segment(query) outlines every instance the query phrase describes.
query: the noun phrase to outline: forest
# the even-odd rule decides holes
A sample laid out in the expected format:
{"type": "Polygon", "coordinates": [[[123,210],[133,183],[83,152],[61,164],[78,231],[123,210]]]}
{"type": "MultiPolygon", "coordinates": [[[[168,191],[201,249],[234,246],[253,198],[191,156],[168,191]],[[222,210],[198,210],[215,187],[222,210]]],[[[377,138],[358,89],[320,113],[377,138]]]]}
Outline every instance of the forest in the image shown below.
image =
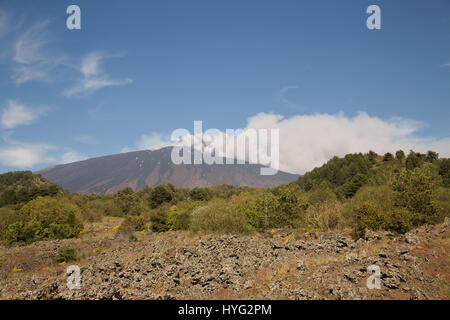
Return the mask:
{"type": "Polygon", "coordinates": [[[105,216],[124,217],[118,231],[133,235],[130,231],[167,232],[185,229],[197,234],[219,233],[248,234],[279,228],[288,228],[309,233],[342,231],[350,228],[354,240],[362,237],[366,229],[374,231],[389,231],[396,235],[405,233],[414,228],[424,224],[438,224],[450,215],[450,159],[442,158],[435,152],[429,150],[426,154],[410,151],[408,155],[400,151],[379,155],[374,152],[349,154],[342,158],[336,157],[300,177],[297,181],[269,189],[221,185],[205,188],[198,187],[191,189],[177,188],[170,184],[153,187],[147,186],[136,192],[129,186],[111,195],[89,194],[72,194],[57,185],[30,171],[9,172],[0,175],[0,243],[5,245],[28,244],[32,242],[76,237],[82,233],[86,224],[101,221],[105,216]]]}

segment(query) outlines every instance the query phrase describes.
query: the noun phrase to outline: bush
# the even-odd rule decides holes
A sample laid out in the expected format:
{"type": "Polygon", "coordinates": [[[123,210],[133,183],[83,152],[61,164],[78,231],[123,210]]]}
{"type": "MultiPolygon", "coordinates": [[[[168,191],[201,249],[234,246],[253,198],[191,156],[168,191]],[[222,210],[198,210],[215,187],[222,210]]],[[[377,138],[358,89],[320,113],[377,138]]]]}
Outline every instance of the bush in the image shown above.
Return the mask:
{"type": "Polygon", "coordinates": [[[79,218],[79,208],[74,205],[55,198],[45,197],[38,197],[22,207],[18,213],[17,221],[9,225],[5,234],[5,239],[10,243],[18,242],[29,243],[34,241],[59,239],[76,237],[84,227],[79,218]]]}
{"type": "Polygon", "coordinates": [[[75,255],[75,251],[73,248],[69,248],[67,247],[59,250],[56,256],[56,261],[59,263],[66,262],[66,263],[77,260],[76,259],[75,255]]]}
{"type": "Polygon", "coordinates": [[[442,178],[442,185],[447,188],[450,188],[450,159],[442,159],[439,168],[439,174],[442,178]]]}
{"type": "Polygon", "coordinates": [[[384,221],[379,208],[371,203],[369,202],[363,202],[363,203],[356,205],[354,209],[355,214],[354,218],[355,218],[352,234],[353,238],[358,239],[363,237],[366,229],[377,231],[383,229],[384,225],[384,221]]]}
{"type": "Polygon", "coordinates": [[[391,161],[394,159],[394,156],[390,153],[389,152],[385,154],[383,158],[383,160],[384,162],[391,161]]]}
{"type": "Polygon", "coordinates": [[[308,200],[309,204],[314,205],[322,203],[329,201],[335,201],[336,199],[336,195],[329,187],[324,180],[320,185],[315,188],[313,188],[309,196],[308,200]]]}
{"type": "Polygon", "coordinates": [[[220,199],[214,199],[205,206],[195,209],[192,215],[192,220],[190,228],[193,232],[214,233],[244,234],[248,234],[253,230],[244,214],[236,210],[235,208],[228,205],[227,201],[220,199]]]}
{"type": "Polygon", "coordinates": [[[166,223],[168,229],[171,230],[187,230],[191,221],[191,215],[187,209],[179,208],[174,208],[168,213],[166,223]]]}
{"type": "Polygon", "coordinates": [[[169,230],[169,228],[167,224],[168,210],[169,210],[168,206],[162,206],[152,211],[150,215],[151,227],[152,231],[157,232],[164,232],[169,230]]]}
{"type": "Polygon", "coordinates": [[[303,227],[318,229],[323,231],[327,231],[339,229],[339,230],[343,228],[343,222],[342,205],[339,201],[333,200],[335,201],[330,201],[318,203],[307,208],[305,215],[300,221],[303,222],[303,227]]]}
{"type": "Polygon", "coordinates": [[[131,228],[132,229],[136,231],[142,231],[146,229],[146,219],[142,216],[127,216],[125,220],[121,223],[120,228],[121,229],[131,228]]]}
{"type": "Polygon", "coordinates": [[[351,200],[345,203],[343,207],[344,216],[347,222],[347,223],[351,223],[353,220],[355,212],[355,207],[362,204],[362,203],[369,202],[379,208],[381,212],[392,212],[395,207],[395,197],[394,193],[390,187],[386,185],[382,185],[378,186],[365,186],[360,189],[351,200]]]}
{"type": "Polygon", "coordinates": [[[190,198],[195,201],[206,201],[210,199],[209,194],[205,188],[202,188],[196,187],[192,189],[189,194],[190,198]]]}
{"type": "Polygon", "coordinates": [[[437,218],[436,209],[432,201],[432,195],[433,191],[436,187],[436,178],[433,177],[431,172],[425,168],[417,168],[410,170],[403,170],[399,172],[393,184],[393,189],[395,193],[395,204],[397,207],[404,208],[411,212],[414,216],[412,222],[415,227],[426,223],[437,223],[437,218]]]}
{"type": "Polygon", "coordinates": [[[135,193],[131,187],[126,187],[116,193],[115,198],[115,202],[117,206],[121,210],[123,215],[141,215],[143,211],[143,205],[137,193],[135,193]]]}
{"type": "Polygon", "coordinates": [[[171,201],[173,197],[173,189],[168,186],[162,185],[158,185],[151,191],[150,196],[150,204],[152,208],[155,208],[159,206],[164,203],[167,203],[171,201]]]}
{"type": "Polygon", "coordinates": [[[432,197],[433,206],[435,207],[436,211],[436,218],[437,222],[439,222],[444,221],[445,217],[450,217],[450,189],[448,188],[440,187],[435,190],[434,191],[432,197]]]}
{"type": "Polygon", "coordinates": [[[366,202],[359,204],[355,207],[355,217],[352,235],[356,240],[364,236],[365,228],[374,231],[384,230],[393,232],[395,234],[402,234],[407,232],[412,228],[412,223],[411,223],[413,216],[409,211],[404,208],[394,208],[392,211],[384,212],[377,206],[370,202],[366,202]]]}

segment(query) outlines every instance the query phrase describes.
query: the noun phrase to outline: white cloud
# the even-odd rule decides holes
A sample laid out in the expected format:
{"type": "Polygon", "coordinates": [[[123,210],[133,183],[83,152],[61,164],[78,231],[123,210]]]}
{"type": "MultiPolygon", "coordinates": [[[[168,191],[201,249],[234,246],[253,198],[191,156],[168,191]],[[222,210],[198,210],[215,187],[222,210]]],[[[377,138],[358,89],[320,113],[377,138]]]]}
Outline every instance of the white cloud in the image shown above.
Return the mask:
{"type": "Polygon", "coordinates": [[[68,89],[63,92],[63,95],[70,97],[79,95],[83,93],[92,93],[105,87],[125,85],[133,82],[131,79],[120,79],[122,80],[111,79],[109,75],[102,71],[101,67],[101,63],[103,59],[111,57],[119,57],[116,55],[109,55],[109,56],[96,52],[97,53],[92,53],[83,58],[79,71],[83,76],[73,87],[68,89]]]}
{"type": "Polygon", "coordinates": [[[149,135],[142,135],[137,145],[140,150],[145,149],[151,150],[158,149],[168,146],[173,145],[173,143],[170,139],[170,136],[163,135],[158,133],[152,133],[149,135]]]}
{"type": "Polygon", "coordinates": [[[448,63],[442,64],[441,67],[450,67],[450,62],[448,63]]]}
{"type": "Polygon", "coordinates": [[[44,107],[32,109],[27,107],[20,103],[14,100],[10,100],[7,107],[3,109],[0,119],[0,126],[6,129],[11,129],[21,125],[27,125],[37,121],[38,118],[46,113],[49,109],[48,107],[44,107]]]}
{"type": "Polygon", "coordinates": [[[49,20],[39,20],[23,32],[17,39],[14,44],[14,50],[12,58],[14,64],[12,78],[17,85],[20,85],[30,81],[50,81],[49,73],[64,63],[65,58],[56,56],[45,49],[50,42],[47,36],[47,29],[50,22],[49,20]]]}
{"type": "Polygon", "coordinates": [[[18,39],[15,44],[15,53],[13,59],[16,62],[22,64],[29,64],[41,61],[45,59],[41,51],[43,46],[49,42],[45,36],[45,30],[49,23],[49,20],[41,20],[36,23],[26,30],[18,39]]]}
{"type": "Polygon", "coordinates": [[[58,164],[65,164],[79,161],[84,160],[86,159],[86,155],[85,157],[84,155],[74,151],[70,151],[63,154],[62,154],[58,162],[58,164]]]}
{"type": "Polygon", "coordinates": [[[343,156],[350,153],[374,151],[381,154],[402,149],[406,152],[411,149],[422,152],[429,150],[439,152],[441,156],[450,156],[450,138],[439,139],[435,138],[420,138],[413,135],[425,125],[414,120],[395,118],[388,121],[373,117],[364,112],[360,113],[352,118],[341,113],[336,115],[326,114],[301,115],[285,118],[281,115],[261,113],[248,119],[247,128],[263,129],[278,128],[280,132],[280,170],[301,174],[323,164],[334,156],[343,156]]]}
{"type": "Polygon", "coordinates": [[[30,168],[38,164],[47,163],[54,161],[56,159],[48,155],[48,152],[54,148],[51,145],[41,144],[13,143],[15,144],[0,148],[0,163],[7,166],[15,168],[30,168]]]}
{"type": "MultiPolygon", "coordinates": [[[[248,119],[247,126],[242,130],[253,129],[279,129],[279,150],[280,170],[298,174],[302,174],[325,163],[334,156],[344,156],[350,153],[366,152],[372,150],[380,154],[388,152],[394,152],[401,149],[407,152],[412,149],[423,153],[429,150],[437,151],[442,157],[450,157],[450,138],[417,137],[416,133],[426,125],[417,121],[400,118],[385,120],[371,116],[364,112],[360,112],[357,116],[349,117],[342,113],[334,114],[321,114],[299,115],[288,118],[278,114],[260,113],[248,119]]],[[[138,149],[153,149],[175,144],[166,136],[156,133],[141,136],[137,144],[138,149]]],[[[182,138],[184,145],[190,145],[193,136],[189,135],[182,138]]],[[[207,124],[203,123],[203,132],[207,131],[207,124]]],[[[228,157],[232,156],[233,152],[229,150],[228,157]]],[[[132,150],[124,148],[123,152],[132,150]]],[[[186,128],[192,134],[192,129],[186,128]]],[[[224,136],[224,131],[218,134],[224,136]]]]}
{"type": "Polygon", "coordinates": [[[123,153],[138,150],[154,150],[173,145],[175,143],[171,141],[169,135],[166,135],[155,132],[147,135],[142,135],[134,148],[125,147],[120,151],[123,153]]]}
{"type": "Polygon", "coordinates": [[[44,49],[49,42],[46,31],[49,24],[49,20],[40,20],[34,24],[22,33],[15,42],[14,47],[13,59],[14,65],[12,78],[17,85],[36,80],[48,80],[48,76],[49,72],[61,64],[64,59],[60,57],[56,57],[51,55],[47,52],[44,49]]]}

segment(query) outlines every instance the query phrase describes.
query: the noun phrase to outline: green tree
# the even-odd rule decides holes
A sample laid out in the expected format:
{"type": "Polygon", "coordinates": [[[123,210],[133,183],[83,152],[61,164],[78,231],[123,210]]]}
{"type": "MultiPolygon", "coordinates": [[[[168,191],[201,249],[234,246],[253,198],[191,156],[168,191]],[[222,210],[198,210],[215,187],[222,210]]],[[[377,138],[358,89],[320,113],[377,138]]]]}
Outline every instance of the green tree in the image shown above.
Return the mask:
{"type": "Polygon", "coordinates": [[[411,170],[415,169],[420,167],[422,163],[422,158],[420,154],[421,153],[417,153],[412,150],[410,150],[410,152],[407,158],[406,159],[406,169],[411,170]]]}
{"type": "Polygon", "coordinates": [[[426,155],[426,161],[431,163],[437,160],[438,160],[439,156],[439,154],[435,152],[431,151],[428,151],[426,155]]]}
{"type": "Polygon", "coordinates": [[[141,215],[143,210],[141,199],[139,197],[133,190],[131,187],[125,187],[125,188],[117,192],[115,196],[115,200],[117,205],[120,209],[124,215],[141,215]]]}
{"type": "Polygon", "coordinates": [[[205,201],[210,199],[209,194],[205,188],[196,187],[192,189],[189,194],[190,198],[195,201],[205,201]]]}
{"type": "Polygon", "coordinates": [[[370,150],[367,155],[368,160],[373,164],[375,164],[377,159],[377,153],[373,152],[375,151],[370,150]]]}
{"type": "Polygon", "coordinates": [[[398,150],[395,154],[396,159],[400,161],[404,161],[402,160],[405,159],[405,154],[403,150],[398,150]]]}
{"type": "Polygon", "coordinates": [[[172,189],[168,186],[164,185],[159,185],[154,188],[153,189],[150,195],[150,204],[152,208],[155,208],[159,206],[164,203],[167,203],[171,201],[173,197],[173,193],[172,189]]]}
{"type": "Polygon", "coordinates": [[[432,201],[432,195],[433,191],[436,187],[436,182],[430,172],[424,169],[418,168],[411,170],[401,170],[397,175],[392,187],[395,193],[395,202],[396,206],[406,209],[414,215],[412,222],[415,227],[425,223],[436,223],[436,210],[432,201]]]}
{"type": "Polygon", "coordinates": [[[439,168],[439,174],[442,178],[443,187],[450,188],[450,159],[446,158],[447,159],[442,159],[439,168]]]}
{"type": "Polygon", "coordinates": [[[20,220],[15,222],[8,226],[5,237],[10,243],[17,242],[23,242],[27,243],[35,241],[46,240],[60,239],[76,237],[83,228],[83,224],[79,218],[80,214],[78,207],[74,205],[58,199],[49,197],[38,197],[22,207],[18,213],[20,220]]]}
{"type": "Polygon", "coordinates": [[[383,159],[384,162],[391,161],[395,158],[393,156],[392,154],[388,152],[389,153],[385,153],[383,159]]]}

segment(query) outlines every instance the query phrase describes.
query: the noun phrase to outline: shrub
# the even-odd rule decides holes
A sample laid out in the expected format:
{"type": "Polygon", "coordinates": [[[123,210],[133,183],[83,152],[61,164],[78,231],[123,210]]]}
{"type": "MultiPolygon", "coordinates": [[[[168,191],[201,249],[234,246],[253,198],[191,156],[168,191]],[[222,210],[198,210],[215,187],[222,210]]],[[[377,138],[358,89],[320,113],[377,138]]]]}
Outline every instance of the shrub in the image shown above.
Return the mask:
{"type": "Polygon", "coordinates": [[[127,216],[125,220],[121,223],[120,227],[121,229],[130,228],[136,231],[142,231],[146,229],[146,219],[142,216],[127,216]]]}
{"type": "Polygon", "coordinates": [[[403,150],[398,150],[395,154],[396,159],[400,161],[403,161],[405,158],[405,154],[403,150]]]}
{"type": "Polygon", "coordinates": [[[390,212],[394,210],[395,204],[395,197],[394,193],[390,187],[386,185],[381,185],[379,186],[365,186],[360,189],[351,200],[345,203],[343,207],[344,216],[347,221],[351,222],[355,213],[354,208],[362,203],[369,202],[376,206],[382,212],[390,212]]]}
{"type": "Polygon", "coordinates": [[[436,211],[436,218],[437,222],[439,222],[444,221],[445,217],[450,217],[450,189],[448,188],[440,187],[433,191],[432,198],[433,206],[435,207],[436,211]]]}
{"type": "Polygon", "coordinates": [[[66,263],[77,260],[76,259],[75,255],[75,251],[73,248],[69,248],[67,247],[59,250],[56,256],[56,261],[59,263],[66,262],[66,263]]]}
{"type": "Polygon", "coordinates": [[[189,195],[192,200],[203,201],[209,200],[209,195],[206,189],[204,188],[195,187],[190,191],[189,195]]]}
{"type": "Polygon", "coordinates": [[[311,205],[314,205],[322,203],[329,201],[335,201],[336,199],[336,195],[326,183],[324,180],[318,187],[312,189],[312,191],[309,196],[308,201],[311,205]]]}
{"type": "Polygon", "coordinates": [[[319,229],[324,231],[328,231],[338,229],[342,229],[343,223],[342,205],[339,201],[333,200],[335,201],[330,201],[318,203],[315,205],[309,206],[305,214],[303,221],[304,227],[319,229]]]}
{"type": "Polygon", "coordinates": [[[127,187],[117,192],[115,196],[115,200],[117,207],[119,207],[123,214],[124,215],[141,215],[143,211],[143,205],[138,195],[134,192],[132,188],[127,187]]]}
{"type": "Polygon", "coordinates": [[[17,221],[9,225],[4,238],[10,243],[17,242],[23,242],[27,243],[42,240],[51,240],[76,237],[84,227],[79,218],[79,208],[72,204],[66,202],[59,199],[47,197],[38,197],[22,207],[18,213],[17,221]]]}
{"type": "Polygon", "coordinates": [[[433,178],[432,173],[425,168],[416,168],[412,170],[403,170],[399,172],[393,184],[393,189],[395,192],[395,205],[406,209],[412,213],[414,217],[412,222],[415,227],[426,223],[436,223],[437,221],[436,209],[432,201],[432,195],[433,191],[436,187],[435,178],[433,178]]]}
{"type": "Polygon", "coordinates": [[[412,170],[416,168],[420,168],[422,164],[422,158],[420,153],[417,153],[412,150],[410,150],[410,152],[406,159],[405,165],[407,170],[412,170]]]}
{"type": "Polygon", "coordinates": [[[395,208],[392,212],[387,214],[386,221],[384,229],[392,232],[395,234],[403,234],[409,231],[412,227],[412,221],[411,223],[412,216],[410,212],[404,208],[395,208]]]}
{"type": "Polygon", "coordinates": [[[188,230],[191,219],[191,215],[187,209],[179,208],[174,208],[173,210],[169,211],[166,222],[167,228],[173,230],[188,230]]]}
{"type": "Polygon", "coordinates": [[[354,218],[355,218],[352,234],[353,238],[357,239],[364,236],[365,229],[367,229],[375,231],[383,229],[384,225],[384,220],[378,207],[369,202],[363,202],[363,203],[356,205],[354,209],[355,214],[354,218]]]}
{"type": "Polygon", "coordinates": [[[450,159],[442,159],[439,168],[439,174],[442,178],[442,185],[445,187],[450,188],[450,159]]]}
{"type": "Polygon", "coordinates": [[[155,208],[159,206],[164,203],[167,203],[171,201],[173,197],[173,193],[172,189],[168,186],[162,185],[158,185],[151,191],[150,196],[150,204],[152,208],[155,208]]]}
{"type": "Polygon", "coordinates": [[[374,231],[384,230],[393,232],[395,234],[402,234],[407,232],[412,228],[412,223],[411,223],[413,216],[406,208],[395,208],[391,211],[384,212],[377,206],[370,202],[365,202],[357,205],[355,208],[355,217],[352,235],[356,240],[364,236],[365,228],[374,231]]]}
{"type": "Polygon", "coordinates": [[[167,224],[168,210],[168,206],[162,206],[152,211],[150,215],[151,227],[152,231],[157,232],[164,232],[169,230],[169,228],[167,224]]]}
{"type": "Polygon", "coordinates": [[[205,206],[196,208],[192,214],[192,220],[190,228],[193,232],[214,233],[246,234],[252,232],[252,228],[249,223],[244,214],[236,210],[237,209],[228,205],[227,201],[220,199],[214,199],[205,206]]]}
{"type": "Polygon", "coordinates": [[[390,153],[389,152],[387,153],[383,156],[383,161],[385,162],[390,161],[394,159],[394,156],[390,153]]]}

